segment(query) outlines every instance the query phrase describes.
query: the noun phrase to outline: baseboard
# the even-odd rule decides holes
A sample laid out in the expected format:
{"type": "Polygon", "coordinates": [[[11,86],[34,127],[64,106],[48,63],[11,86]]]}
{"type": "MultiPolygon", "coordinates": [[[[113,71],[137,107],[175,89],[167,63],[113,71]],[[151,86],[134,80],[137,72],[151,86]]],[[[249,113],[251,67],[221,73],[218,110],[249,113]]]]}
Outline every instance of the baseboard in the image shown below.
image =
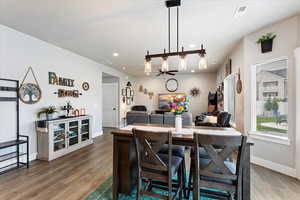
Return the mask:
{"type": "Polygon", "coordinates": [[[99,131],[101,132],[94,133],[92,137],[95,138],[99,136],[103,135],[103,130],[99,131]]]}
{"type": "MultiPolygon", "coordinates": [[[[16,159],[10,159],[12,160],[8,160],[4,162],[0,163],[0,168],[11,164],[16,163],[16,159]]],[[[29,155],[29,161],[32,161],[37,159],[37,153],[33,153],[29,155]]],[[[20,157],[20,161],[26,163],[26,155],[24,155],[20,157]]]]}
{"type": "Polygon", "coordinates": [[[264,159],[252,156],[251,157],[251,163],[267,168],[280,173],[293,177],[296,177],[296,169],[283,165],[267,160],[264,160],[264,159]]]}

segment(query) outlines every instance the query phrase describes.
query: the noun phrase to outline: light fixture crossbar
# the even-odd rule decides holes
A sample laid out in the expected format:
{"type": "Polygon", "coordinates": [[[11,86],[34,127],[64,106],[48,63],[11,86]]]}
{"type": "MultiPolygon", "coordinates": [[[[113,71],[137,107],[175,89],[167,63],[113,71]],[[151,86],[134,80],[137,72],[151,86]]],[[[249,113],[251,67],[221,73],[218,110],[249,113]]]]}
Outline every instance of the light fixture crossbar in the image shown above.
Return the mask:
{"type": "Polygon", "coordinates": [[[166,53],[156,54],[150,54],[145,56],[145,60],[146,59],[148,60],[152,58],[163,57],[178,56],[185,55],[189,55],[194,54],[205,55],[206,53],[205,49],[199,49],[201,50],[196,50],[180,51],[166,53]]]}

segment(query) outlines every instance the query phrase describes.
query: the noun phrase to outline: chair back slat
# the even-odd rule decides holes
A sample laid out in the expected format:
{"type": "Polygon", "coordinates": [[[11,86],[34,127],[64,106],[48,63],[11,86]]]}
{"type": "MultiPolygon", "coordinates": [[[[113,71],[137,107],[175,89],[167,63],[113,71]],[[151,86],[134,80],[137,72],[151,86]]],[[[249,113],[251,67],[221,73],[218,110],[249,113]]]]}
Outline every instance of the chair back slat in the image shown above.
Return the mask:
{"type": "MultiPolygon", "coordinates": [[[[206,176],[218,178],[223,179],[237,180],[241,163],[241,158],[243,158],[243,149],[246,143],[246,136],[232,136],[210,135],[194,133],[195,145],[196,152],[199,152],[199,147],[203,147],[210,158],[208,163],[200,165],[199,168],[201,176],[206,176]],[[228,159],[235,151],[238,151],[238,158],[234,168],[238,170],[233,171],[228,165],[228,159]]],[[[198,156],[200,155],[195,155],[198,156]]]]}
{"type": "MultiPolygon", "coordinates": [[[[172,178],[173,174],[172,161],[173,160],[172,153],[172,132],[155,132],[133,129],[134,141],[136,148],[138,171],[137,176],[138,180],[137,189],[137,199],[139,200],[141,195],[146,194],[158,198],[172,200],[176,198],[177,194],[182,195],[178,192],[183,188],[182,180],[179,181],[181,186],[176,191],[174,198],[173,197],[173,185],[172,178]],[[151,191],[152,186],[152,180],[167,183],[168,196],[157,194],[151,191]],[[166,157],[157,153],[162,149],[164,144],[168,144],[168,154],[166,157]],[[141,189],[142,187],[142,180],[145,179],[149,181],[145,189],[141,189]]],[[[177,169],[178,176],[178,180],[182,179],[181,170],[177,169]]],[[[183,163],[177,163],[181,166],[183,163]]]]}
{"type": "Polygon", "coordinates": [[[212,144],[215,146],[233,146],[237,147],[241,146],[242,141],[242,137],[237,135],[238,136],[225,136],[219,135],[203,134],[195,133],[195,136],[196,134],[198,140],[201,144],[202,145],[208,144],[208,145],[212,144]]]}
{"type": "Polygon", "coordinates": [[[204,148],[211,159],[211,160],[208,165],[201,169],[204,171],[212,171],[216,169],[217,169],[223,174],[228,175],[233,174],[235,174],[231,172],[224,163],[224,162],[232,153],[235,149],[231,148],[226,148],[224,149],[220,152],[215,151],[215,148],[211,145],[203,145],[204,148]]]}
{"type": "Polygon", "coordinates": [[[170,145],[172,144],[171,136],[171,132],[152,132],[135,129],[133,129],[133,132],[137,151],[137,155],[139,166],[143,167],[144,168],[163,171],[168,171],[168,163],[165,163],[158,155],[158,153],[162,147],[166,143],[170,145]]]}
{"type": "Polygon", "coordinates": [[[237,179],[237,175],[223,174],[218,174],[208,171],[200,171],[199,175],[200,174],[202,176],[207,176],[215,178],[226,179],[231,180],[235,180],[237,179]]]}

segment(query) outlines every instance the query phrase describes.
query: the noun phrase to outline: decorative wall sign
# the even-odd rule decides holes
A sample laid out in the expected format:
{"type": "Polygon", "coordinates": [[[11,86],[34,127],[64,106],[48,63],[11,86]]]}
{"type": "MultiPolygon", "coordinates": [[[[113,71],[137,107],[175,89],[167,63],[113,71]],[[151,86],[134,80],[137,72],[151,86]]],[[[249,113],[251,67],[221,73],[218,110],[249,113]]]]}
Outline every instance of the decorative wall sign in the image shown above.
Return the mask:
{"type": "Polygon", "coordinates": [[[217,89],[217,109],[220,110],[224,110],[224,94],[223,96],[224,90],[224,82],[220,83],[217,89]]]}
{"type": "Polygon", "coordinates": [[[26,104],[33,104],[38,103],[42,96],[42,92],[40,88],[32,67],[29,67],[21,83],[19,90],[19,96],[22,102],[26,104]],[[24,83],[25,80],[29,72],[30,70],[35,80],[35,84],[33,83],[24,83]]]}
{"type": "Polygon", "coordinates": [[[139,88],[139,92],[143,92],[144,91],[143,86],[144,85],[140,85],[139,88]]]}
{"type": "Polygon", "coordinates": [[[49,84],[62,86],[73,87],[74,87],[74,80],[72,79],[67,78],[59,77],[53,72],[50,72],[48,73],[49,77],[49,84]]]}
{"type": "Polygon", "coordinates": [[[127,105],[130,105],[132,103],[134,96],[134,91],[131,86],[132,86],[130,82],[128,82],[125,88],[122,89],[122,97],[123,95],[122,99],[124,104],[126,102],[127,105]]]}
{"type": "Polygon", "coordinates": [[[200,93],[200,89],[195,87],[196,88],[192,88],[190,92],[190,95],[193,97],[195,97],[199,95],[200,93]]]}
{"type": "Polygon", "coordinates": [[[78,91],[80,90],[72,90],[58,89],[58,91],[53,94],[57,94],[59,98],[66,97],[70,97],[79,98],[79,95],[83,95],[78,91]]]}
{"type": "Polygon", "coordinates": [[[231,74],[232,72],[232,61],[230,58],[227,63],[225,65],[225,77],[231,74]]]}
{"type": "Polygon", "coordinates": [[[154,97],[154,92],[149,92],[148,95],[149,95],[149,99],[152,99],[153,95],[154,97]]]}
{"type": "Polygon", "coordinates": [[[88,91],[90,87],[88,82],[83,82],[82,85],[82,87],[84,91],[88,91]]]}
{"type": "Polygon", "coordinates": [[[144,90],[144,94],[148,94],[148,91],[145,87],[144,90]]]}
{"type": "Polygon", "coordinates": [[[177,91],[178,87],[178,81],[174,78],[170,78],[172,79],[168,79],[165,84],[166,89],[170,92],[173,92],[177,91]]]}

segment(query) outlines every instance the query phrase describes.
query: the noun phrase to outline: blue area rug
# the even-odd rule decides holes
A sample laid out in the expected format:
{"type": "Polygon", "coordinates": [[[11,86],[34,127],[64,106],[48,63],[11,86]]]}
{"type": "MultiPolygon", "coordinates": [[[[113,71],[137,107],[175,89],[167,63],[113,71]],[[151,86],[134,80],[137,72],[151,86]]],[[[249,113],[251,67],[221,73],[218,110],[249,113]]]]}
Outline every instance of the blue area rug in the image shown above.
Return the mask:
{"type": "MultiPolygon", "coordinates": [[[[86,198],[85,200],[112,200],[112,185],[113,181],[112,177],[110,177],[102,184],[92,193],[87,197],[86,198]]],[[[133,190],[130,196],[125,195],[121,195],[119,196],[119,200],[132,200],[136,199],[136,190],[133,190]]],[[[157,200],[157,198],[143,195],[141,199],[144,200],[157,200]]],[[[154,188],[153,191],[157,193],[163,194],[167,194],[167,191],[164,191],[157,189],[154,188]]],[[[199,200],[214,200],[214,198],[201,197],[199,200]]],[[[189,200],[192,200],[192,194],[191,194],[189,200]]],[[[222,191],[217,191],[220,192],[224,192],[222,191]]]]}

